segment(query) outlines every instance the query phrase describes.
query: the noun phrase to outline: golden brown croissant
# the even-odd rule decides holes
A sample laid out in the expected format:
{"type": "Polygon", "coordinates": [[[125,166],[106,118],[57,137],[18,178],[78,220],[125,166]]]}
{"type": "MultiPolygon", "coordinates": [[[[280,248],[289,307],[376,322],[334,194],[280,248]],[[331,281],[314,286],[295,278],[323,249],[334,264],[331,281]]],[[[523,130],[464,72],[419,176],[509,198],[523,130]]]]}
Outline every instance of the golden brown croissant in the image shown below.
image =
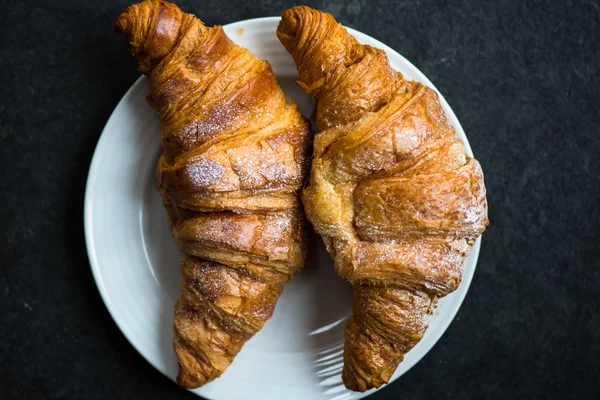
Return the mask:
{"type": "Polygon", "coordinates": [[[353,315],[346,325],[343,378],[345,385],[352,390],[363,391],[387,382],[404,356],[422,337],[437,299],[455,290],[460,283],[464,259],[476,239],[488,225],[486,197],[482,171],[478,162],[465,154],[462,142],[454,137],[455,132],[448,122],[435,91],[418,83],[404,80],[401,74],[392,70],[383,51],[357,42],[331,15],[301,6],[284,12],[276,34],[296,61],[302,85],[316,102],[319,133],[315,138],[310,185],[302,195],[308,219],[321,236],[334,260],[337,273],[353,283],[353,315]]]}
{"type": "Polygon", "coordinates": [[[164,1],[154,0],[132,5],[119,16],[115,29],[125,35],[131,52],[137,59],[140,71],[149,76],[150,94],[147,100],[161,118],[162,153],[156,171],[156,184],[167,210],[173,235],[182,250],[181,269],[181,294],[175,306],[174,331],[174,347],[180,367],[178,383],[188,388],[200,386],[218,377],[230,364],[245,342],[255,334],[271,316],[283,286],[304,263],[304,222],[298,195],[307,175],[311,136],[310,127],[293,102],[287,101],[274,76],[269,64],[232,42],[220,27],[208,28],[197,18],[164,1]]]}

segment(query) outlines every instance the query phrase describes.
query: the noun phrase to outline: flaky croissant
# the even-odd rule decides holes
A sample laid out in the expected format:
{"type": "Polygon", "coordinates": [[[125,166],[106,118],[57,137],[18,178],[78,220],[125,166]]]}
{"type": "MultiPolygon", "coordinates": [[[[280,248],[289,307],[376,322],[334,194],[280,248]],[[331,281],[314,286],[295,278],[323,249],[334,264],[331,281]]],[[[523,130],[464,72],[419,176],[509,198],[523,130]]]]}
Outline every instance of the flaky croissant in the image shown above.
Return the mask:
{"type": "Polygon", "coordinates": [[[164,1],[152,0],[129,6],[118,18],[115,29],[125,35],[131,52],[137,59],[140,71],[149,77],[150,94],[147,100],[161,118],[162,153],[156,169],[156,186],[164,201],[173,234],[181,249],[181,294],[175,306],[174,329],[174,346],[180,368],[177,380],[180,385],[190,388],[205,384],[222,374],[247,340],[255,334],[271,316],[284,284],[302,267],[305,253],[303,221],[299,192],[307,176],[311,137],[310,126],[293,102],[287,100],[277,83],[269,64],[232,42],[220,27],[207,27],[197,18],[164,1]]]}
{"type": "Polygon", "coordinates": [[[284,11],[276,34],[296,61],[302,85],[317,104],[317,126],[321,132],[315,136],[313,161],[309,187],[303,192],[303,200],[308,219],[323,239],[334,261],[337,272],[353,284],[353,314],[345,327],[343,382],[349,389],[363,391],[387,383],[406,353],[422,338],[437,299],[455,290],[460,283],[465,257],[476,239],[488,224],[486,195],[482,171],[478,162],[465,154],[462,142],[455,138],[455,130],[449,125],[435,91],[418,83],[404,80],[401,74],[392,70],[384,51],[358,43],[331,15],[301,6],[284,11]]]}

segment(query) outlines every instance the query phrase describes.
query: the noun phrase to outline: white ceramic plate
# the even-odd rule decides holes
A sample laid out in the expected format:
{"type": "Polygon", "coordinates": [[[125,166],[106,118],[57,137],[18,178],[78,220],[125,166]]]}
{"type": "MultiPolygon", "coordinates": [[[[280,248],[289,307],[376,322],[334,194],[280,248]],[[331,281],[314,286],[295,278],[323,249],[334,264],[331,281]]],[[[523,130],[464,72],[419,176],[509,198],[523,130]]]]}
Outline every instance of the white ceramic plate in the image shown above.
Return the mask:
{"type": "MultiPolygon", "coordinates": [[[[147,361],[169,378],[174,379],[177,373],[177,363],[172,347],[173,306],[178,295],[179,269],[178,248],[171,236],[160,198],[153,186],[153,173],[159,154],[159,120],[145,101],[148,91],[146,78],[141,77],[128,91],[117,106],[107,123],[98,143],[90,168],[85,197],[85,233],[91,266],[98,288],[111,315],[125,336],[147,361]]],[[[313,257],[302,272],[287,286],[276,307],[273,318],[243,348],[233,363],[219,379],[192,392],[212,400],[261,399],[314,399],[345,400],[362,398],[373,392],[353,393],[344,388],[341,379],[344,323],[351,311],[351,286],[335,274],[331,260],[320,241],[315,239],[316,247],[313,257]]],[[[296,100],[304,114],[310,116],[314,108],[309,98],[295,82],[298,78],[294,63],[275,35],[279,17],[269,17],[238,22],[223,27],[231,39],[270,63],[284,90],[296,100]]],[[[392,378],[397,379],[423,357],[443,334],[459,309],[474,274],[480,243],[478,239],[466,261],[462,283],[455,292],[441,300],[424,337],[407,355],[392,378]]],[[[435,87],[420,71],[399,54],[382,43],[362,33],[348,29],[359,41],[385,50],[392,66],[406,77],[435,87]]],[[[445,100],[441,97],[442,104],[459,137],[464,141],[468,155],[473,155],[461,125],[445,100]]]]}

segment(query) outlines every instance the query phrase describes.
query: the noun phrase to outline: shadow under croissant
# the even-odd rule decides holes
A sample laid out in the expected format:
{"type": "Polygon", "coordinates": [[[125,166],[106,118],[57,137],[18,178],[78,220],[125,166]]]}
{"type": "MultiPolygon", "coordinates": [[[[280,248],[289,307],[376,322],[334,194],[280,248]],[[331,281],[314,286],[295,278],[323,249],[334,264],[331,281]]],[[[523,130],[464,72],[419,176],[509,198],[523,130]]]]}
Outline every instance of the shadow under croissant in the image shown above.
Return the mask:
{"type": "Polygon", "coordinates": [[[313,356],[313,367],[316,383],[324,397],[333,400],[349,399],[353,396],[353,392],[348,391],[343,384],[341,375],[343,367],[344,328],[351,311],[351,286],[336,274],[333,263],[320,238],[311,231],[312,236],[311,245],[311,254],[307,260],[306,273],[320,279],[310,279],[313,296],[312,300],[315,306],[311,308],[312,317],[311,326],[317,328],[309,333],[309,346],[313,356]]]}
{"type": "Polygon", "coordinates": [[[323,389],[323,394],[331,399],[345,399],[350,397],[351,393],[347,391],[342,381],[341,374],[343,367],[343,344],[330,349],[316,358],[314,365],[317,370],[316,374],[319,380],[319,386],[323,389]]]}
{"type": "MultiPolygon", "coordinates": [[[[307,346],[312,355],[313,361],[313,368],[316,385],[321,389],[323,396],[332,400],[350,399],[356,394],[346,389],[342,381],[341,374],[343,366],[344,328],[347,320],[351,313],[352,301],[352,289],[350,284],[339,277],[335,271],[332,260],[321,239],[312,229],[308,222],[309,239],[307,244],[309,248],[308,256],[304,268],[296,278],[309,288],[308,307],[303,311],[310,314],[308,323],[309,327],[307,346]]],[[[278,82],[286,94],[294,99],[303,114],[311,120],[313,132],[317,132],[314,117],[315,108],[311,99],[297,83],[298,78],[294,69],[292,75],[280,74],[277,78],[278,82]]]]}

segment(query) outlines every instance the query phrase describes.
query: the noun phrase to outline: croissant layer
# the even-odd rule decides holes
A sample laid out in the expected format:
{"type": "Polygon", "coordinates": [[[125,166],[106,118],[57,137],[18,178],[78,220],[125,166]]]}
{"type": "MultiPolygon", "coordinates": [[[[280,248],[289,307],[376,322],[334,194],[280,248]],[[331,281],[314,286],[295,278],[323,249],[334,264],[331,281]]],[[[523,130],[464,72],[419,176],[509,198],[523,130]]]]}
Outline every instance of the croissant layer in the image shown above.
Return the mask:
{"type": "Polygon", "coordinates": [[[142,73],[148,75],[150,92],[147,101],[160,117],[162,153],[156,167],[156,187],[163,199],[173,236],[181,248],[181,294],[175,306],[173,346],[179,362],[178,383],[187,388],[199,387],[221,375],[244,345],[270,318],[283,287],[303,265],[305,256],[304,217],[300,201],[300,191],[307,177],[311,143],[310,124],[281,90],[268,63],[231,41],[221,27],[207,27],[194,15],[183,13],[176,5],[160,0],[147,0],[127,8],[117,19],[116,30],[124,35],[142,73]]]}
{"type": "Polygon", "coordinates": [[[460,283],[464,261],[472,245],[488,224],[486,194],[482,170],[478,162],[465,154],[463,142],[455,138],[455,131],[448,121],[435,91],[417,82],[404,80],[402,74],[393,70],[383,50],[359,43],[331,15],[300,5],[284,12],[277,30],[278,37],[297,64],[301,86],[312,96],[317,108],[316,118],[319,131],[314,140],[314,154],[309,185],[303,192],[303,201],[307,217],[324,241],[339,275],[353,284],[353,314],[345,327],[343,382],[351,390],[362,391],[387,383],[406,353],[417,344],[426,331],[430,315],[438,299],[455,290],[460,283]]]}

